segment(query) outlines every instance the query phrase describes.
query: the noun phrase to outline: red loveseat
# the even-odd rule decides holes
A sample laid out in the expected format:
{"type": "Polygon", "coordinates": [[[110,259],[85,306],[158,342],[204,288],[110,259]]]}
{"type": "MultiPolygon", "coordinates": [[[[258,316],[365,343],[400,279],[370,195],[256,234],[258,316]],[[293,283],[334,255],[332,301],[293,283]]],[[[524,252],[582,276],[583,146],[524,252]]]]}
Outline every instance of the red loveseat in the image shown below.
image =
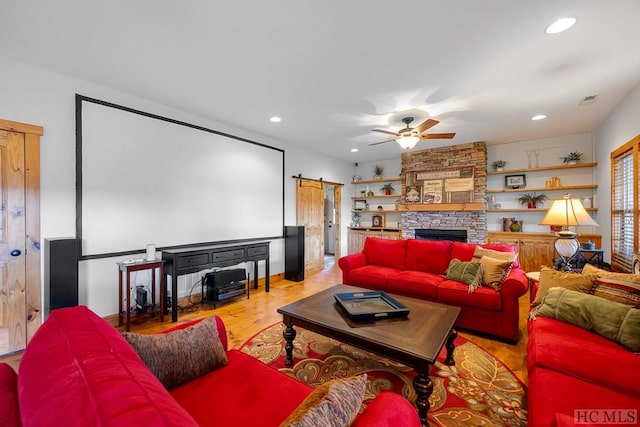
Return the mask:
{"type": "MultiPolygon", "coordinates": [[[[578,420],[583,424],[603,426],[626,420],[629,425],[640,425],[640,356],[626,349],[619,344],[595,333],[565,322],[537,315],[536,319],[528,321],[527,365],[528,375],[528,426],[574,426],[578,420]],[[635,415],[628,410],[636,410],[635,415]]],[[[534,298],[538,286],[533,289],[534,298]]]]}
{"type": "MultiPolygon", "coordinates": [[[[362,252],[345,256],[338,261],[343,273],[343,283],[351,285],[429,300],[460,307],[462,309],[455,326],[462,328],[492,335],[509,342],[517,342],[519,335],[519,298],[528,291],[528,283],[524,271],[520,269],[517,260],[503,282],[499,292],[492,288],[483,286],[470,293],[468,285],[454,280],[445,280],[445,274],[451,260],[456,258],[462,261],[471,261],[477,245],[443,240],[435,241],[413,239],[393,240],[368,237],[362,252]]],[[[515,252],[515,247],[506,245],[490,244],[481,244],[483,248],[504,252],[515,252]]]]}
{"type": "MultiPolygon", "coordinates": [[[[103,426],[137,426],[277,426],[312,392],[312,388],[285,375],[238,350],[227,350],[228,364],[171,390],[167,391],[142,361],[119,331],[84,306],[54,310],[28,344],[21,360],[18,375],[7,364],[0,364],[0,423],[3,427],[22,426],[103,426]]],[[[383,392],[378,395],[356,419],[354,426],[420,426],[416,410],[409,402],[398,394],[383,392]]],[[[226,331],[220,318],[215,318],[223,347],[227,349],[226,331]]],[[[191,322],[176,327],[183,328],[196,322],[191,322]]]]}

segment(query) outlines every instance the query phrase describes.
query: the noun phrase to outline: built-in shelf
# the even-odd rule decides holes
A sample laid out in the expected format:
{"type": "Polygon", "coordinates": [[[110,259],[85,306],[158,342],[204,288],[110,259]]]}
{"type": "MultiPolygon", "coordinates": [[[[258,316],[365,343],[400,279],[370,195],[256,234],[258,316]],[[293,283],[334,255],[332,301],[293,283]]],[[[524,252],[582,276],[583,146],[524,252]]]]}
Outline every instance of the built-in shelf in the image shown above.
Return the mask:
{"type": "Polygon", "coordinates": [[[375,209],[371,210],[352,210],[352,212],[357,213],[398,213],[401,211],[397,210],[381,210],[375,209]]]}
{"type": "MultiPolygon", "coordinates": [[[[487,212],[534,212],[538,211],[545,212],[549,210],[549,206],[545,208],[509,208],[491,209],[487,209],[487,212]]],[[[584,208],[588,211],[592,211],[597,212],[598,208],[584,208]]]]}
{"type": "Polygon", "coordinates": [[[597,162],[591,162],[589,163],[580,163],[573,165],[564,164],[560,165],[550,166],[546,166],[531,168],[526,168],[514,169],[498,171],[487,171],[487,175],[502,175],[515,173],[530,172],[542,171],[555,170],[565,169],[582,168],[592,167],[597,166],[597,162]]]}
{"type": "Polygon", "coordinates": [[[595,184],[590,184],[588,185],[565,186],[551,187],[529,187],[518,189],[511,189],[487,190],[486,193],[503,193],[516,192],[523,193],[521,192],[542,191],[564,191],[568,190],[589,189],[597,189],[599,185],[595,184]]]}
{"type": "Polygon", "coordinates": [[[366,184],[372,184],[390,182],[400,182],[402,181],[402,177],[395,177],[393,178],[385,178],[369,180],[364,180],[351,182],[351,184],[355,185],[366,184]]]}
{"type": "Polygon", "coordinates": [[[370,199],[389,198],[394,198],[396,199],[400,197],[400,195],[398,194],[392,195],[394,194],[390,195],[385,195],[365,196],[353,196],[350,198],[359,200],[364,199],[370,199]]]}
{"type": "Polygon", "coordinates": [[[360,226],[362,227],[349,227],[350,230],[374,231],[389,231],[394,232],[401,231],[401,229],[397,227],[374,227],[372,226],[368,227],[364,227],[360,226]]]}

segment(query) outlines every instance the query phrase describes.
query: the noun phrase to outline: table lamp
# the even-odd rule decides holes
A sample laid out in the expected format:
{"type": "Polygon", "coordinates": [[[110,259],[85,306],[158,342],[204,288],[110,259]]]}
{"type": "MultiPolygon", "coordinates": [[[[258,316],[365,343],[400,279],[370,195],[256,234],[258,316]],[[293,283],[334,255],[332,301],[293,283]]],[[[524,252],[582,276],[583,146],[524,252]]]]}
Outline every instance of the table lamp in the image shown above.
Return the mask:
{"type": "Polygon", "coordinates": [[[540,223],[542,225],[562,225],[562,230],[556,233],[557,238],[554,243],[555,250],[563,261],[562,269],[566,270],[571,270],[570,260],[575,256],[579,249],[580,245],[577,239],[577,233],[570,230],[569,226],[599,226],[587,212],[579,199],[571,199],[569,194],[564,194],[562,198],[554,200],[551,206],[540,223]]]}

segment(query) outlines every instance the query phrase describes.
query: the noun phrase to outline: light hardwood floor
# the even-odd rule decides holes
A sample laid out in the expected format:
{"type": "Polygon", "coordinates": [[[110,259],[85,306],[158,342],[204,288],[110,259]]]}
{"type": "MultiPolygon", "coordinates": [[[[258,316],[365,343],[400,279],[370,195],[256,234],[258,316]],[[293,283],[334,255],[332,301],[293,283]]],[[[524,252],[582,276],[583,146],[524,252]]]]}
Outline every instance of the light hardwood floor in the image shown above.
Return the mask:
{"type": "MultiPolygon", "coordinates": [[[[223,319],[228,333],[230,348],[238,347],[249,338],[264,328],[282,320],[277,312],[277,308],[341,282],[341,271],[337,265],[329,262],[322,271],[313,275],[302,282],[293,282],[285,280],[271,283],[270,292],[266,293],[263,286],[256,290],[252,289],[249,299],[239,297],[233,301],[220,305],[215,308],[207,304],[197,304],[179,311],[179,323],[216,314],[223,319]]],[[[523,382],[527,382],[526,361],[526,318],[530,299],[526,293],[520,300],[521,317],[520,324],[521,338],[515,346],[485,337],[478,336],[461,330],[460,334],[491,353],[513,371],[523,382]]],[[[154,318],[141,323],[132,324],[131,331],[142,333],[152,333],[172,326],[170,322],[161,323],[154,318]]],[[[19,354],[0,359],[9,362],[15,369],[19,360],[19,354]]]]}

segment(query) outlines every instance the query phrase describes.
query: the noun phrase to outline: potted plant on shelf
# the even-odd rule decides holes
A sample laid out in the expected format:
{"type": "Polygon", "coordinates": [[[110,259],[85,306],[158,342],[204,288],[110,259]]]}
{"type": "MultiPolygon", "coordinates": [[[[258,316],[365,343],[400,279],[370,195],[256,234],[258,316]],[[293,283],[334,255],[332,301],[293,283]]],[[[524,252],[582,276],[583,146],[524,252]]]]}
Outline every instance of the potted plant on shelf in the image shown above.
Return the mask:
{"type": "Polygon", "coordinates": [[[580,161],[582,154],[581,152],[572,152],[567,155],[561,158],[565,164],[571,165],[576,164],[580,161]]]}
{"type": "Polygon", "coordinates": [[[516,200],[522,205],[526,205],[530,209],[536,208],[538,204],[542,204],[547,201],[548,198],[544,193],[538,194],[536,192],[523,194],[516,200]]]}
{"type": "Polygon", "coordinates": [[[380,192],[385,194],[386,195],[392,195],[395,190],[395,189],[391,183],[388,183],[386,184],[380,188],[380,192]]]}
{"type": "Polygon", "coordinates": [[[376,164],[374,168],[374,179],[383,179],[384,165],[380,164],[376,164]]]}
{"type": "Polygon", "coordinates": [[[502,171],[506,165],[507,162],[503,160],[497,160],[492,162],[492,167],[494,170],[495,171],[502,171]]]}

